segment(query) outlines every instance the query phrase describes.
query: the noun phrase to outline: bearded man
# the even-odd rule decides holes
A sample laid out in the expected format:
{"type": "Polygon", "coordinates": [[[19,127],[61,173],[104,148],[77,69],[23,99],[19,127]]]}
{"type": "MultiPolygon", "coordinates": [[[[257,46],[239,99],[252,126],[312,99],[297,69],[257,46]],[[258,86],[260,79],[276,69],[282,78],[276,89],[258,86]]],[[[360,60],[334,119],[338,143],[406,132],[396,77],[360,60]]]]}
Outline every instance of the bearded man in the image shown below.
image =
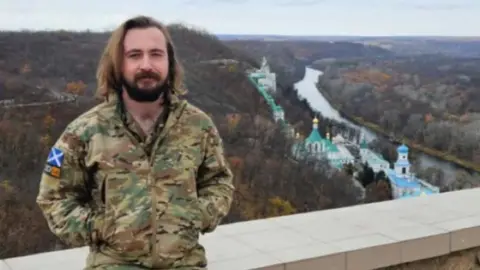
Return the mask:
{"type": "Polygon", "coordinates": [[[174,45],[166,27],[150,17],[140,16],[125,21],[113,32],[103,53],[97,72],[98,95],[105,100],[70,123],[51,149],[42,174],[37,202],[52,232],[71,247],[90,246],[86,269],[182,269],[187,270],[206,269],[207,261],[204,248],[199,243],[199,234],[213,231],[230,210],[233,194],[232,173],[225,159],[222,141],[212,120],[207,114],[180,97],[184,95],[182,69],[175,55],[174,45]]]}

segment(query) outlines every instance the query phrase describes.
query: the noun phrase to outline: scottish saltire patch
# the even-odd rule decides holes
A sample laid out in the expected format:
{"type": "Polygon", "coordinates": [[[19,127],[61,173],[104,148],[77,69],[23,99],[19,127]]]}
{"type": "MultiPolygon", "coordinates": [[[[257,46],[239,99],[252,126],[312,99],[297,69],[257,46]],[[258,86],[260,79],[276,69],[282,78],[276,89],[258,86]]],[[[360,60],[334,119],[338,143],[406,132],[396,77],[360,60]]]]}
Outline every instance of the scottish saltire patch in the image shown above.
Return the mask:
{"type": "Polygon", "coordinates": [[[59,149],[55,147],[53,147],[48,155],[47,164],[58,168],[61,168],[63,163],[64,157],[64,153],[59,149]]]}

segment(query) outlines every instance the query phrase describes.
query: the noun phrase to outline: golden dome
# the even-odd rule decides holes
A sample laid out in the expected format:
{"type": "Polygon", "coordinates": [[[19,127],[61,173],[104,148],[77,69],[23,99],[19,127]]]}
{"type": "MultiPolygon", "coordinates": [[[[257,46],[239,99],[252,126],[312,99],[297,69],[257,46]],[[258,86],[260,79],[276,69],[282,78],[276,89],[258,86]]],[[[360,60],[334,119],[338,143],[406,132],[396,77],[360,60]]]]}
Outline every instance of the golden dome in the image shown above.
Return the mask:
{"type": "Polygon", "coordinates": [[[314,125],[315,124],[318,124],[319,122],[318,118],[316,116],[313,120],[314,125]]]}

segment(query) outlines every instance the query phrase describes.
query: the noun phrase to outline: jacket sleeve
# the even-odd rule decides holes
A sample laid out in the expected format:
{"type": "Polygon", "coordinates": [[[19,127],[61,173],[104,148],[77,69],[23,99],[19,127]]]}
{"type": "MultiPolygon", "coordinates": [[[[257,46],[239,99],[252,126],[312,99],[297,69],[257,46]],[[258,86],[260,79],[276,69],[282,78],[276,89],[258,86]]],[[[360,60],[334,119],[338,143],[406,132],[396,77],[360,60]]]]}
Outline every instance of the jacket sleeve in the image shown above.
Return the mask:
{"type": "Polygon", "coordinates": [[[200,166],[197,177],[197,189],[199,196],[200,207],[203,213],[204,218],[203,223],[202,233],[212,232],[229,212],[233,199],[234,190],[233,181],[233,174],[227,163],[224,153],[224,149],[222,140],[215,125],[210,121],[210,125],[207,133],[205,145],[205,156],[203,162],[200,166]]]}
{"type": "Polygon", "coordinates": [[[82,155],[83,144],[77,135],[71,133],[66,130],[60,137],[51,149],[47,159],[41,176],[38,195],[36,201],[42,212],[51,231],[66,244],[72,247],[78,247],[90,244],[92,241],[90,232],[95,229],[94,222],[93,213],[86,203],[88,200],[88,191],[85,184],[85,169],[82,160],[82,155]]]}

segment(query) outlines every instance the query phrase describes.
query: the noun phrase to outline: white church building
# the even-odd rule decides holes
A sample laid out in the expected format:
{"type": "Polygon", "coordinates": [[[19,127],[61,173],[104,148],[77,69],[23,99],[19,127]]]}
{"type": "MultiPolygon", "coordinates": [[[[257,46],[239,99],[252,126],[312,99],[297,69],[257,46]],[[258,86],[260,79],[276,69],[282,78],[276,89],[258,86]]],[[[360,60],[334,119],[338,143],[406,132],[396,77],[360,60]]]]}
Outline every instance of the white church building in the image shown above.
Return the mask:
{"type": "Polygon", "coordinates": [[[258,78],[258,84],[263,87],[269,92],[272,93],[276,93],[277,89],[276,84],[276,74],[272,72],[271,73],[270,67],[267,62],[266,56],[262,58],[262,63],[260,69],[257,69],[250,72],[250,76],[258,78]]]}

